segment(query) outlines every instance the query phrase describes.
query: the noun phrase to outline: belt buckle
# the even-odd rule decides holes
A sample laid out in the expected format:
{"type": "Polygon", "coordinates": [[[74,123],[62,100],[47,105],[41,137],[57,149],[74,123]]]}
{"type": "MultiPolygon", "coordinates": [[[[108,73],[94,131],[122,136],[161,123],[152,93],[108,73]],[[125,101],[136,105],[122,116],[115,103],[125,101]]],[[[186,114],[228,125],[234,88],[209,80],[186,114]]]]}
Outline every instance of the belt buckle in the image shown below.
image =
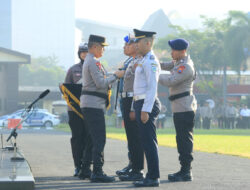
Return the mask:
{"type": "Polygon", "coordinates": [[[133,92],[127,92],[127,97],[133,97],[133,92]]]}

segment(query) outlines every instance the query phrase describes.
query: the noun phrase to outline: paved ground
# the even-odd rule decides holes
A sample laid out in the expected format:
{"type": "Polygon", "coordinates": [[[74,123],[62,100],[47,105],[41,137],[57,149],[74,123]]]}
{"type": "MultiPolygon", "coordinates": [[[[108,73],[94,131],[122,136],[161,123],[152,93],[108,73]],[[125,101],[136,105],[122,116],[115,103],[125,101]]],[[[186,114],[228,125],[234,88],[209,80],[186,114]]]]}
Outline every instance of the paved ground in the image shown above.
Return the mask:
{"type": "MultiPolygon", "coordinates": [[[[95,184],[85,180],[83,181],[73,177],[71,177],[73,172],[73,164],[69,142],[70,138],[70,134],[51,130],[24,130],[19,132],[17,144],[23,152],[31,167],[36,181],[36,190],[68,190],[91,189],[135,189],[130,182],[121,182],[117,179],[116,183],[108,184],[95,184]]],[[[170,183],[167,179],[167,175],[178,170],[179,166],[177,159],[177,152],[175,148],[159,147],[160,158],[161,180],[160,187],[154,189],[168,189],[207,190],[220,189],[231,190],[240,189],[238,190],[250,189],[250,159],[237,157],[199,152],[194,153],[195,160],[193,164],[193,168],[194,182],[188,182],[170,183]]],[[[126,142],[108,139],[107,142],[105,152],[105,163],[104,170],[107,174],[114,175],[116,170],[124,167],[127,163],[127,155],[126,142]]],[[[2,130],[5,140],[8,136],[8,134],[2,130]]],[[[144,188],[148,190],[153,188],[144,188]]]]}

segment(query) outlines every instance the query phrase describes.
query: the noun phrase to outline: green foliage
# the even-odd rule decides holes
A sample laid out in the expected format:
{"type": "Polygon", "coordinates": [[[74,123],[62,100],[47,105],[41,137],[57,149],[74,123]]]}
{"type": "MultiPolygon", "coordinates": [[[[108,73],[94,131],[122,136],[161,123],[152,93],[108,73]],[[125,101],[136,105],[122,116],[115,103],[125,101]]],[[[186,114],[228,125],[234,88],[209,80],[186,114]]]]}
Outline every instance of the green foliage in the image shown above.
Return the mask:
{"type": "Polygon", "coordinates": [[[24,65],[20,66],[19,71],[19,79],[20,85],[27,86],[58,86],[59,83],[63,82],[65,77],[66,73],[61,67],[57,65],[58,61],[56,57],[54,56],[51,56],[47,57],[41,57],[32,59],[30,65],[24,65]]]}
{"type": "Polygon", "coordinates": [[[245,12],[237,11],[229,11],[227,16],[228,17],[222,20],[218,20],[214,18],[208,18],[204,16],[200,16],[203,20],[203,30],[198,30],[194,29],[190,30],[186,30],[179,26],[172,26],[178,33],[169,35],[159,40],[155,46],[156,51],[159,56],[160,60],[164,61],[170,59],[170,48],[167,42],[171,39],[180,38],[184,38],[188,40],[190,44],[188,51],[195,65],[196,70],[201,81],[197,86],[213,97],[220,94],[222,88],[218,88],[218,85],[221,85],[221,81],[216,80],[217,84],[213,84],[215,73],[215,71],[232,70],[236,71],[240,76],[240,71],[248,69],[246,65],[248,56],[243,50],[247,48],[250,52],[250,19],[245,12]],[[201,75],[205,72],[210,72],[210,75],[201,75]],[[164,51],[165,57],[163,54],[164,51]]]}

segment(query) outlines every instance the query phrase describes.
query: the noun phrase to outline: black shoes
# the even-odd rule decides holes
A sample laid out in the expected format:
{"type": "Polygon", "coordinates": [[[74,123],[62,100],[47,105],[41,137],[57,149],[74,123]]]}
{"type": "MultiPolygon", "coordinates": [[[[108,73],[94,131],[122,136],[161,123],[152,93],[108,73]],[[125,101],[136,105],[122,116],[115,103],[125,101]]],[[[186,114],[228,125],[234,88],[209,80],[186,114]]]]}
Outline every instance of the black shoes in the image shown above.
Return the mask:
{"type": "Polygon", "coordinates": [[[102,171],[94,173],[93,172],[90,178],[91,182],[107,183],[114,182],[115,180],[115,178],[110,176],[108,176],[102,171]]]}
{"type": "Polygon", "coordinates": [[[143,180],[139,181],[137,181],[133,183],[135,187],[158,187],[160,183],[160,182],[158,178],[156,179],[144,178],[143,180]]]}
{"type": "Polygon", "coordinates": [[[178,172],[173,174],[169,174],[168,176],[168,180],[172,182],[187,181],[192,181],[193,179],[191,171],[182,171],[182,170],[178,172]]]}
{"type": "Polygon", "coordinates": [[[79,175],[80,169],[81,168],[76,168],[74,172],[73,176],[76,177],[79,175]]]}
{"type": "Polygon", "coordinates": [[[78,177],[83,180],[86,179],[90,179],[91,175],[91,170],[89,169],[83,169],[79,172],[78,177]]]}
{"type": "Polygon", "coordinates": [[[132,169],[132,164],[129,163],[128,166],[127,166],[124,168],[120,170],[116,171],[116,173],[118,176],[125,175],[129,174],[129,173],[132,169]]]}
{"type": "Polygon", "coordinates": [[[119,179],[122,181],[138,181],[143,180],[143,173],[139,171],[138,172],[132,171],[128,173],[129,174],[119,176],[119,179]]]}

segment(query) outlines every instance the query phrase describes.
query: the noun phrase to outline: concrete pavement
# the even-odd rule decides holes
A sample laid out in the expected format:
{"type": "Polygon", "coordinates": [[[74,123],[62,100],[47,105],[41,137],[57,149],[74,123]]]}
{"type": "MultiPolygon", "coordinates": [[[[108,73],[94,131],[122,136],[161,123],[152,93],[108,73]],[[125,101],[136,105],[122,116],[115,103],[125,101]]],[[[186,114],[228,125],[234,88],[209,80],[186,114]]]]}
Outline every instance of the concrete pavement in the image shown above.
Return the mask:
{"type": "MultiPolygon", "coordinates": [[[[17,144],[24,154],[30,165],[36,181],[35,189],[62,190],[97,189],[138,189],[138,188],[134,188],[131,182],[120,182],[118,177],[115,183],[105,184],[101,183],[99,184],[91,183],[87,180],[79,180],[78,178],[72,177],[73,171],[73,163],[70,146],[70,135],[71,134],[52,130],[24,130],[19,132],[17,139],[17,144]]],[[[178,171],[179,169],[178,157],[176,148],[160,147],[159,146],[161,178],[161,183],[159,188],[139,188],[141,189],[164,189],[203,190],[211,190],[218,189],[233,190],[237,189],[244,190],[250,189],[250,159],[233,156],[215,154],[199,152],[194,153],[193,171],[194,181],[192,182],[182,182],[170,183],[167,179],[167,174],[178,171]]],[[[104,171],[109,175],[115,175],[115,171],[124,167],[128,163],[126,142],[117,140],[108,139],[105,148],[105,160],[104,171]]],[[[8,132],[4,131],[4,136],[5,140],[8,136],[8,132]]]]}

